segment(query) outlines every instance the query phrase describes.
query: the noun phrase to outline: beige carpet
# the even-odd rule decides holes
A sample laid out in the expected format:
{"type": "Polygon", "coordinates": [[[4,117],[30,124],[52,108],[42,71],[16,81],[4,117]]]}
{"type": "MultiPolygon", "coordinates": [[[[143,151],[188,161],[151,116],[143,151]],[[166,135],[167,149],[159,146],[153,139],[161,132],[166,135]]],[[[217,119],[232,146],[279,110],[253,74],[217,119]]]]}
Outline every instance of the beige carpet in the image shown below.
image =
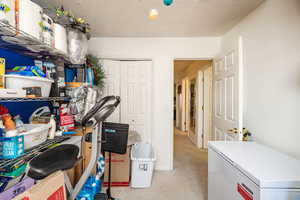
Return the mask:
{"type": "Polygon", "coordinates": [[[187,131],[183,131],[177,128],[174,128],[174,131],[175,135],[180,135],[187,136],[188,134],[188,132],[187,131]]]}
{"type": "Polygon", "coordinates": [[[175,151],[174,170],[170,172],[159,171],[155,171],[151,188],[145,189],[119,188],[114,187],[112,190],[113,196],[121,200],[207,200],[207,151],[197,149],[190,141],[186,136],[179,134],[175,134],[175,151]]]}

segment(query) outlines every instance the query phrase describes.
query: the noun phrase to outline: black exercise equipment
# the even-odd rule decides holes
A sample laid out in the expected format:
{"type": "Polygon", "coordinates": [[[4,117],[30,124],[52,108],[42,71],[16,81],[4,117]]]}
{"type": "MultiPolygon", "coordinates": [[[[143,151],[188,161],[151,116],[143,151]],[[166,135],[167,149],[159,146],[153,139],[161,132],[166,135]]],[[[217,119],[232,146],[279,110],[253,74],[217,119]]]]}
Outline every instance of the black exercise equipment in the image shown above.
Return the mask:
{"type": "MultiPolygon", "coordinates": [[[[114,96],[109,96],[103,98],[94,105],[82,120],[82,125],[93,124],[93,131],[91,135],[92,147],[91,156],[90,161],[84,172],[74,189],[73,188],[67,176],[66,176],[66,185],[70,195],[69,199],[74,200],[81,189],[90,175],[94,167],[98,157],[99,153],[99,145],[101,145],[98,138],[102,131],[102,122],[106,120],[114,111],[120,102],[120,97],[114,96]]],[[[79,149],[76,145],[61,145],[48,150],[44,152],[38,156],[32,159],[29,164],[28,176],[34,179],[38,180],[42,179],[55,172],[60,170],[64,170],[71,169],[75,165],[79,151],[79,149]]],[[[98,194],[96,199],[100,200],[101,199],[105,200],[106,195],[102,194],[98,194]]]]}
{"type": "Polygon", "coordinates": [[[38,156],[32,159],[29,164],[29,170],[27,175],[31,178],[35,179],[36,180],[40,180],[57,171],[63,170],[61,171],[67,170],[73,168],[73,167],[77,161],[77,157],[79,152],[79,150],[78,146],[69,144],[63,144],[50,149],[44,152],[38,156]]]}

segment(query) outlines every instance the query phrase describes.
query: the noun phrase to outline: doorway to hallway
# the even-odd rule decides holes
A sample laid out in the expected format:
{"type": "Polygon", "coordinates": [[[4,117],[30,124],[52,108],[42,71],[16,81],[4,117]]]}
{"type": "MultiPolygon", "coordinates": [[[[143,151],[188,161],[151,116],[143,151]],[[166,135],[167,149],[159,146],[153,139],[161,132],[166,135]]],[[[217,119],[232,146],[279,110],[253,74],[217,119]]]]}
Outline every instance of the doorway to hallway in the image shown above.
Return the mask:
{"type": "Polygon", "coordinates": [[[181,133],[181,135],[185,135],[197,148],[207,148],[208,141],[212,139],[212,60],[175,60],[174,63],[174,123],[175,128],[173,132],[181,133]]]}

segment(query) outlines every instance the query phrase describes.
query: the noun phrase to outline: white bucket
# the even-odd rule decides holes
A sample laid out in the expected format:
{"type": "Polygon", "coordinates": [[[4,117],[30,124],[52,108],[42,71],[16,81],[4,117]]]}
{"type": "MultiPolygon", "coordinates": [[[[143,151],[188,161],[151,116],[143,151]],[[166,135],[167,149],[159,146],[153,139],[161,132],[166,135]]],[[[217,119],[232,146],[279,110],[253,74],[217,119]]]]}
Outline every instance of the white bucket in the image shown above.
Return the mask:
{"type": "Polygon", "coordinates": [[[132,188],[146,188],[151,187],[154,168],[154,164],[156,160],[155,154],[151,144],[145,143],[138,143],[133,146],[131,153],[132,166],[131,185],[132,188]]]}
{"type": "Polygon", "coordinates": [[[22,89],[25,87],[41,87],[42,98],[43,97],[49,97],[49,96],[51,89],[51,85],[54,81],[46,78],[36,77],[23,76],[17,75],[4,75],[5,79],[6,88],[9,89],[22,89]]]}

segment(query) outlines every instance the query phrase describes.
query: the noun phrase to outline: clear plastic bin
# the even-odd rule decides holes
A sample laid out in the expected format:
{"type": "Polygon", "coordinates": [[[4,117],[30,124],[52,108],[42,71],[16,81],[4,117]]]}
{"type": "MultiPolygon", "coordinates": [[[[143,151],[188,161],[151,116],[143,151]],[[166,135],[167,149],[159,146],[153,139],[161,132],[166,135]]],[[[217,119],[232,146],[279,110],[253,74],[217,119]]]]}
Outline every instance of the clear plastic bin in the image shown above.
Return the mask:
{"type": "Polygon", "coordinates": [[[42,143],[46,141],[48,136],[49,128],[50,130],[51,126],[50,124],[24,124],[27,131],[23,133],[19,134],[24,136],[24,142],[25,150],[29,149],[42,143]]]}
{"type": "Polygon", "coordinates": [[[154,168],[154,166],[156,159],[154,151],[152,145],[147,143],[139,143],[134,145],[131,151],[132,168],[131,183],[131,187],[136,188],[146,188],[151,187],[152,180],[154,168]]]}

